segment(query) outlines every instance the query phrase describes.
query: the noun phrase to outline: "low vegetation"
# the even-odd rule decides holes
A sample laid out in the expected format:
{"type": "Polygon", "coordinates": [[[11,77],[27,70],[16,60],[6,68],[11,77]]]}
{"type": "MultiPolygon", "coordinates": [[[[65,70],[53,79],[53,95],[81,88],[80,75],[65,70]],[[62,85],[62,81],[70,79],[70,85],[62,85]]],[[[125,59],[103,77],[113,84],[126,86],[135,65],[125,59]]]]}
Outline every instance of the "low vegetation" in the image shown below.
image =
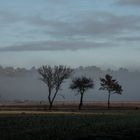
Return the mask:
{"type": "Polygon", "coordinates": [[[89,113],[84,112],[62,113],[39,114],[28,114],[24,113],[18,114],[1,114],[0,117],[0,139],[3,140],[37,140],[35,139],[42,140],[77,140],[81,139],[94,140],[98,139],[101,140],[129,140],[131,139],[136,140],[140,139],[140,111],[138,110],[127,110],[123,111],[115,110],[104,110],[100,111],[96,110],[89,113]]]}

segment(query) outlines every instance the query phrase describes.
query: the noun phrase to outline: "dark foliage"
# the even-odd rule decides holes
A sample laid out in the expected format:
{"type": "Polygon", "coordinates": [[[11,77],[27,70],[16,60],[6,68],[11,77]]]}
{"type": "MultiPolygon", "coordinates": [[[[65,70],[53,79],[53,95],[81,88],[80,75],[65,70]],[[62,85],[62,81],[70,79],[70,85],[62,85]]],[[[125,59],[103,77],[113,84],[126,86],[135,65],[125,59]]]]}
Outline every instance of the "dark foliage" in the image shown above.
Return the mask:
{"type": "Polygon", "coordinates": [[[107,90],[109,94],[108,95],[108,109],[110,106],[110,97],[111,95],[116,93],[121,95],[123,91],[122,88],[122,86],[117,83],[119,82],[114,79],[112,79],[112,76],[111,76],[107,74],[106,73],[105,78],[100,78],[101,84],[100,82],[101,86],[99,89],[102,90],[107,90]]]}
{"type": "Polygon", "coordinates": [[[93,88],[94,86],[93,80],[91,80],[91,79],[84,76],[82,77],[74,78],[72,81],[72,85],[71,83],[70,88],[73,90],[77,90],[79,95],[80,92],[81,98],[80,99],[79,110],[80,110],[83,104],[83,96],[86,90],[90,88],[93,88]]]}

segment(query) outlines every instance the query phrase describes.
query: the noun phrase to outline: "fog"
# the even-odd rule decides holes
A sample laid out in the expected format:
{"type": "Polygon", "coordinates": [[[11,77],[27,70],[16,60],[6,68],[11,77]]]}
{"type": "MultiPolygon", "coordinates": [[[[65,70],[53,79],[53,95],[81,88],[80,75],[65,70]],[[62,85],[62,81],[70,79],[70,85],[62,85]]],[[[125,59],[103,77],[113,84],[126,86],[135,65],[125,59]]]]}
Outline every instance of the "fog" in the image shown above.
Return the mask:
{"type": "MultiPolygon", "coordinates": [[[[102,70],[98,67],[94,66],[91,66],[87,67],[81,67],[74,69],[74,72],[71,77],[64,82],[59,93],[65,96],[65,99],[58,95],[56,98],[57,101],[75,101],[79,100],[79,95],[75,96],[76,92],[72,91],[69,87],[70,83],[71,83],[72,77],[79,76],[84,76],[82,75],[92,78],[94,81],[95,85],[94,89],[89,90],[85,93],[84,100],[87,101],[106,101],[107,97],[107,91],[103,91],[99,90],[100,84],[100,79],[98,78],[106,76],[105,75],[105,74],[109,74],[119,81],[119,84],[122,85],[123,91],[122,95],[115,95],[115,94],[111,96],[111,100],[116,101],[140,101],[140,88],[139,90],[140,82],[140,72],[136,71],[130,71],[124,68],[121,68],[117,71],[109,69],[107,70],[102,70]]],[[[22,68],[16,68],[8,67],[6,68],[0,67],[0,101],[16,101],[20,100],[23,101],[27,100],[32,101],[47,101],[47,86],[40,80],[40,76],[38,73],[36,68],[34,67],[29,70],[22,68]]]]}

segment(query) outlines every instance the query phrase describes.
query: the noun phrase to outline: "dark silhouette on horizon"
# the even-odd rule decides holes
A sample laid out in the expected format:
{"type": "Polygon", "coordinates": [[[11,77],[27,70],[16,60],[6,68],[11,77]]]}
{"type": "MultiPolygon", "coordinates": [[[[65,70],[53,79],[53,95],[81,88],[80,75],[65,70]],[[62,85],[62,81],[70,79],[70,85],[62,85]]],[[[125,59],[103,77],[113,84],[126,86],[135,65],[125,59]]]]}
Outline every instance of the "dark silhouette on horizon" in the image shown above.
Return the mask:
{"type": "Polygon", "coordinates": [[[79,94],[80,94],[80,98],[79,109],[80,111],[83,105],[83,98],[84,94],[89,88],[93,88],[94,86],[93,80],[91,80],[91,79],[84,76],[76,78],[73,79],[71,84],[70,87],[72,90],[76,90],[78,95],[79,94]]]}
{"type": "Polygon", "coordinates": [[[59,90],[60,90],[61,86],[65,79],[69,78],[70,75],[72,71],[73,70],[65,66],[63,66],[61,65],[52,67],[48,65],[44,66],[43,66],[38,69],[38,71],[41,76],[41,80],[47,85],[48,89],[48,97],[49,105],[49,109],[51,109],[53,105],[53,103],[59,90]]]}
{"type": "Polygon", "coordinates": [[[110,99],[112,94],[120,94],[121,95],[123,91],[122,88],[122,86],[117,83],[119,82],[114,79],[111,78],[113,77],[108,74],[107,75],[106,73],[105,78],[100,78],[101,84],[100,82],[101,88],[100,86],[99,90],[107,90],[108,92],[108,110],[110,107],[110,99]]]}

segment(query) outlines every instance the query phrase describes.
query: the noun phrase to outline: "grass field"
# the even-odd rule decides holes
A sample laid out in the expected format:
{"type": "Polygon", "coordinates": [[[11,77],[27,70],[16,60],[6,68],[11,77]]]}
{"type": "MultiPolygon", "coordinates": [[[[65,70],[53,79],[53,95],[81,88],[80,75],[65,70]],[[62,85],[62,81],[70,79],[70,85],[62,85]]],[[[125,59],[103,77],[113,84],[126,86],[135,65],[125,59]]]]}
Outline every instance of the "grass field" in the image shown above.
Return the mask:
{"type": "Polygon", "coordinates": [[[77,140],[81,139],[96,140],[138,140],[140,139],[140,110],[103,110],[92,110],[88,111],[84,110],[80,111],[60,111],[62,110],[52,111],[0,111],[0,140],[53,140],[51,139],[58,140],[77,140]]]}
{"type": "MultiPolygon", "coordinates": [[[[46,111],[49,107],[48,103],[46,102],[42,103],[38,102],[33,103],[31,102],[25,102],[17,103],[13,102],[11,103],[7,102],[7,103],[0,104],[0,111],[5,110],[10,111],[8,110],[14,111],[18,110],[21,111],[19,110],[34,111],[32,110],[37,111],[44,111],[44,110],[46,111]]],[[[110,107],[115,110],[118,109],[140,109],[140,101],[130,102],[130,101],[125,102],[121,102],[115,101],[117,102],[112,101],[110,107]]],[[[77,102],[63,102],[59,101],[61,102],[56,101],[53,106],[53,109],[56,110],[65,110],[63,111],[72,110],[77,110],[79,103],[77,102]]],[[[84,102],[83,109],[87,110],[91,110],[95,109],[95,110],[99,109],[97,110],[103,109],[107,109],[107,102],[103,101],[99,101],[95,102],[95,101],[93,102],[84,102]]]]}

